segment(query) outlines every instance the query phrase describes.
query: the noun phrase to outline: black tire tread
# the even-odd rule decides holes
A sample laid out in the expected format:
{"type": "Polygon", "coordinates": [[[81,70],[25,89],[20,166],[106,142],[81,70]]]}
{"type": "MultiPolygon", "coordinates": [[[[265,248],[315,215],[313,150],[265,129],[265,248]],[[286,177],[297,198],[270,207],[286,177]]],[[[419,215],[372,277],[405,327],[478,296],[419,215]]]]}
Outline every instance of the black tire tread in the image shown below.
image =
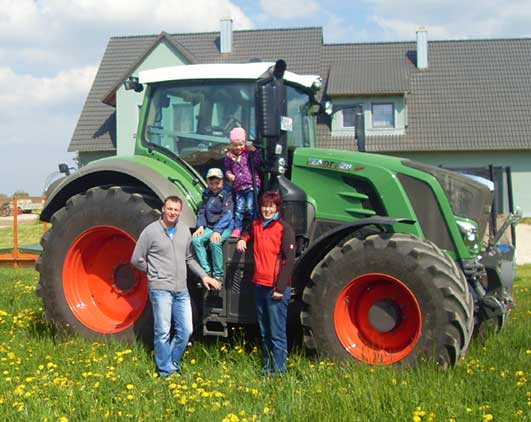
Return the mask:
{"type": "MultiPolygon", "coordinates": [[[[143,214],[142,224],[147,225],[146,221],[152,221],[159,217],[160,213],[149,204],[157,204],[157,199],[149,195],[136,193],[135,187],[112,186],[110,187],[93,187],[82,193],[77,194],[68,199],[64,207],[55,212],[51,218],[51,227],[42,237],[40,241],[43,251],[35,266],[40,276],[36,291],[37,295],[43,298],[44,306],[44,316],[57,328],[59,333],[72,334],[80,334],[88,337],[105,338],[105,335],[91,333],[87,328],[77,326],[69,322],[69,318],[65,313],[65,306],[60,306],[61,294],[56,290],[61,289],[57,280],[57,276],[53,276],[57,266],[58,252],[54,250],[55,246],[65,235],[68,228],[69,219],[73,218],[77,213],[83,213],[87,207],[92,206],[93,213],[98,213],[100,207],[95,205],[104,204],[108,201],[114,201],[124,205],[113,208],[113,212],[118,218],[131,219],[131,209],[139,214],[143,214]],[[137,203],[137,207],[132,207],[131,202],[137,203]]],[[[115,337],[127,340],[133,340],[130,332],[115,337]]]]}
{"type": "MultiPolygon", "coordinates": [[[[311,282],[305,287],[302,297],[305,308],[301,316],[301,323],[306,334],[304,338],[305,346],[336,357],[336,353],[326,350],[327,345],[315,330],[323,305],[321,296],[328,288],[325,284],[333,282],[331,270],[336,265],[356,265],[355,261],[362,255],[357,252],[376,250],[394,249],[408,265],[417,266],[410,271],[419,269],[426,271],[432,276],[432,288],[438,290],[444,299],[439,305],[446,314],[446,322],[443,333],[439,337],[440,341],[438,356],[433,356],[441,366],[453,366],[467,350],[473,331],[473,299],[469,293],[465,277],[450,257],[431,242],[422,240],[407,234],[376,234],[361,240],[354,237],[346,242],[342,247],[334,247],[314,269],[311,274],[311,282]]],[[[433,339],[426,339],[427,345],[432,344],[433,339]]],[[[438,346],[433,342],[433,348],[438,346]]]]}

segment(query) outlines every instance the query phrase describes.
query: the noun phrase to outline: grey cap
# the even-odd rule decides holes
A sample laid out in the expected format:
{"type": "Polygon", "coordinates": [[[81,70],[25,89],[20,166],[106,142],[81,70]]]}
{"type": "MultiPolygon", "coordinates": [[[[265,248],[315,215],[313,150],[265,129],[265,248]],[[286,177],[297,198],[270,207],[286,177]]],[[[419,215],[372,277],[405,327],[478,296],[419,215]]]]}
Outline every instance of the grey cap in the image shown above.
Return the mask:
{"type": "Polygon", "coordinates": [[[207,179],[214,177],[221,179],[223,179],[224,176],[222,170],[218,168],[210,168],[207,173],[206,176],[207,179]]]}

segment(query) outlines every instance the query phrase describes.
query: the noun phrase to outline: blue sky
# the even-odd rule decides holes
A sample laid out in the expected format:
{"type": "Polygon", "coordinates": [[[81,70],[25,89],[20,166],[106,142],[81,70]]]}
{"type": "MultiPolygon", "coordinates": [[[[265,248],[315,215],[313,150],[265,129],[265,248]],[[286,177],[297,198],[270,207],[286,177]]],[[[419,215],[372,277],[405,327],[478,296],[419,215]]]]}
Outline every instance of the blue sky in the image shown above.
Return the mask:
{"type": "Polygon", "coordinates": [[[414,40],[416,27],[428,27],[429,39],[453,39],[531,37],[531,0],[440,1],[426,0],[308,0],[198,0],[190,1],[174,0],[0,0],[0,153],[0,193],[11,194],[18,189],[37,195],[42,192],[46,179],[56,171],[58,162],[73,164],[73,155],[66,152],[75,125],[109,38],[117,35],[157,34],[161,32],[197,32],[218,30],[220,18],[230,16],[236,29],[318,26],[323,28],[325,43],[392,41],[414,40]]]}

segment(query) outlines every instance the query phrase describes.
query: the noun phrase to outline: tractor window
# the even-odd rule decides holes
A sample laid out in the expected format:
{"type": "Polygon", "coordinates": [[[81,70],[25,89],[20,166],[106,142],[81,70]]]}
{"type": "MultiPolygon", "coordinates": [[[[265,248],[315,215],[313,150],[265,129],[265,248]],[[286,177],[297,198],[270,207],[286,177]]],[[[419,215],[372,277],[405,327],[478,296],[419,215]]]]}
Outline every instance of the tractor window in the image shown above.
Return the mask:
{"type": "Polygon", "coordinates": [[[315,144],[315,137],[313,121],[310,112],[311,103],[310,98],[307,94],[300,90],[290,86],[287,86],[287,101],[288,117],[293,118],[293,130],[287,133],[288,141],[288,146],[292,148],[297,147],[313,147],[315,144]]]}
{"type": "Polygon", "coordinates": [[[148,145],[153,145],[160,149],[166,150],[186,160],[203,175],[210,166],[222,166],[225,150],[229,143],[229,133],[234,127],[241,126],[249,133],[254,133],[254,84],[250,82],[202,82],[177,83],[173,82],[159,84],[154,87],[148,107],[147,120],[144,126],[143,142],[148,145]]]}

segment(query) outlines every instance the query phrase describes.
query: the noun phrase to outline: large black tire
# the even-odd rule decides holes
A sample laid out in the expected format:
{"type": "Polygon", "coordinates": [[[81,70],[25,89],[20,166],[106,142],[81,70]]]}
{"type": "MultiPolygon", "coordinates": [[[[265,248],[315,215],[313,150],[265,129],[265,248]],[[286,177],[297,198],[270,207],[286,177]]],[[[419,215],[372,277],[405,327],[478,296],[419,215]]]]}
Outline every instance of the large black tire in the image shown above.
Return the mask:
{"type": "Polygon", "coordinates": [[[147,282],[145,276],[130,266],[129,260],[136,241],[144,228],[160,216],[159,205],[153,197],[136,193],[133,187],[95,187],[69,198],[65,206],[54,214],[51,221],[52,227],[41,239],[43,251],[35,266],[41,277],[36,293],[43,298],[45,318],[50,321],[62,332],[80,335],[87,338],[108,339],[113,338],[129,341],[139,338],[148,341],[152,334],[152,313],[147,294],[147,282]]]}
{"type": "Polygon", "coordinates": [[[422,360],[431,360],[444,367],[453,366],[468,348],[473,329],[473,299],[469,293],[465,277],[452,260],[434,244],[406,234],[375,234],[363,239],[353,238],[333,249],[317,264],[312,273],[310,282],[303,292],[303,298],[306,308],[301,314],[301,320],[305,333],[305,345],[329,357],[339,359],[354,358],[370,364],[384,364],[415,365],[422,360]]]}

